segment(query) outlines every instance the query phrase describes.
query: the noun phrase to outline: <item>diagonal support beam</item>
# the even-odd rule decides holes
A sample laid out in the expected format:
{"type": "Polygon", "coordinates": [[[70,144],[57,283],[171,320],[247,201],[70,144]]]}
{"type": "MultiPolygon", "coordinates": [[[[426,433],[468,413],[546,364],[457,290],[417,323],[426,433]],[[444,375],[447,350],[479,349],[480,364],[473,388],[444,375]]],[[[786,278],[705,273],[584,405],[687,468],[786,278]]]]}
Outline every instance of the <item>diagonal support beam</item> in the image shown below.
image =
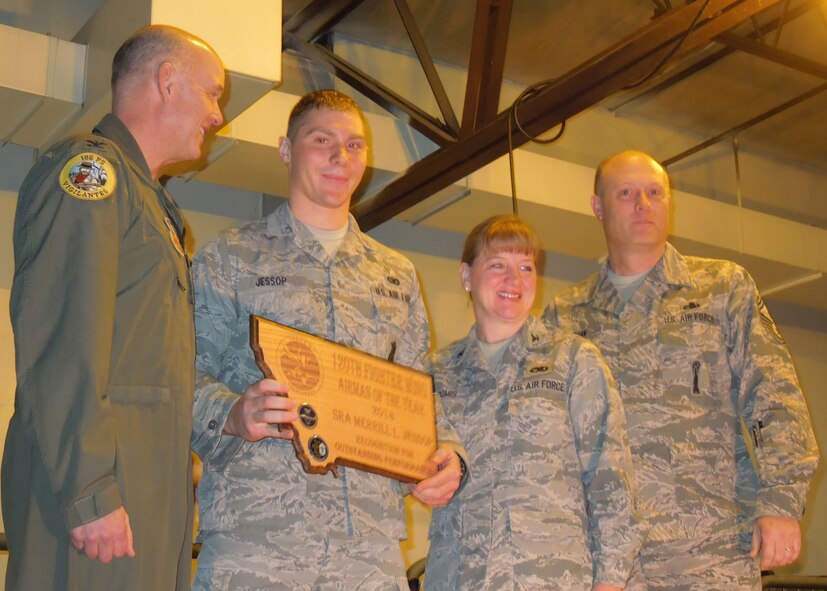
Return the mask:
{"type": "Polygon", "coordinates": [[[776,34],[773,43],[773,47],[777,48],[780,40],[781,33],[786,22],[787,17],[789,13],[789,8],[790,0],[785,0],[783,8],[782,13],[778,20],[778,25],[776,28],[776,34]]]}
{"type": "Polygon", "coordinates": [[[302,40],[310,42],[326,33],[361,4],[365,0],[312,0],[309,4],[291,17],[283,26],[283,33],[289,33],[302,40]]]}
{"type": "Polygon", "coordinates": [[[396,7],[423,70],[436,100],[446,126],[453,131],[454,135],[459,135],[459,124],[453,111],[450,101],[435,67],[422,35],[406,0],[395,0],[396,7]]]}
{"type": "Polygon", "coordinates": [[[683,152],[660,162],[662,166],[667,167],[729,137],[731,137],[762,122],[811,98],[827,90],[827,82],[822,84],[775,107],[695,146],[683,152]]]}
{"type": "MultiPolygon", "coordinates": [[[[529,133],[537,135],[559,124],[566,119],[592,106],[610,94],[648,74],[670,51],[697,14],[699,2],[676,8],[645,26],[619,43],[559,79],[521,104],[518,110],[519,119],[529,133]]],[[[507,153],[509,143],[508,130],[509,111],[505,111],[469,137],[437,151],[412,166],[405,174],[374,194],[363,198],[350,209],[364,229],[373,228],[429,196],[507,153]]],[[[781,0],[712,0],[705,15],[700,19],[694,31],[686,37],[676,58],[705,46],[715,37],[781,0]]],[[[511,136],[515,148],[522,145],[528,140],[515,129],[511,136]]]]}
{"type": "Polygon", "coordinates": [[[827,65],[774,47],[745,38],[733,33],[729,32],[717,36],[715,40],[729,47],[796,70],[816,77],[827,78],[827,65]]]}
{"type": "MultiPolygon", "coordinates": [[[[610,109],[613,112],[618,112],[628,105],[655,95],[717,62],[722,59],[734,53],[735,49],[726,47],[713,53],[690,66],[665,77],[657,84],[627,99],[610,109]]],[[[761,34],[765,35],[774,30],[778,30],[786,23],[805,14],[818,7],[822,0],[804,0],[793,10],[785,11],[781,18],[774,19],[761,27],[761,34]]],[[[758,37],[758,33],[753,31],[745,37],[752,40],[758,37]]]]}
{"type": "Polygon", "coordinates": [[[654,7],[654,16],[656,17],[661,15],[667,12],[672,9],[671,2],[668,0],[665,3],[661,0],[652,0],[654,7]]]}
{"type": "Polygon", "coordinates": [[[512,0],[477,0],[477,6],[473,32],[464,106],[461,137],[466,137],[470,135],[483,124],[492,120],[498,113],[499,102],[512,8],[512,0]]]}
{"type": "Polygon", "coordinates": [[[456,142],[456,137],[452,129],[366,74],[331,51],[318,45],[305,42],[286,32],[283,36],[283,46],[299,53],[312,60],[320,67],[330,72],[398,118],[403,120],[437,145],[443,146],[456,142]]]}

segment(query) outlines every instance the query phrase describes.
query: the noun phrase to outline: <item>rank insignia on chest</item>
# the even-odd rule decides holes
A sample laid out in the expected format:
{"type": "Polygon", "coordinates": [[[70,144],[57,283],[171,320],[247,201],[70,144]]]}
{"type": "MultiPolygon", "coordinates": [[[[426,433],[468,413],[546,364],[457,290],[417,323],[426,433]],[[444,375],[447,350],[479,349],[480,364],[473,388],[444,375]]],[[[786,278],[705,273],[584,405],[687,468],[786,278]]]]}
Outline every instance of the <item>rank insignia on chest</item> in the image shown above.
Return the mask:
{"type": "Polygon", "coordinates": [[[59,177],[59,183],[62,190],[69,195],[77,199],[88,201],[96,201],[105,199],[112,195],[116,186],[116,177],[114,167],[104,156],[91,152],[87,152],[75,156],[68,161],[61,170],[59,177]]]}
{"type": "Polygon", "coordinates": [[[176,229],[170,218],[166,217],[164,220],[167,227],[169,233],[170,239],[176,251],[182,256],[184,256],[184,250],[179,237],[176,229]]]}

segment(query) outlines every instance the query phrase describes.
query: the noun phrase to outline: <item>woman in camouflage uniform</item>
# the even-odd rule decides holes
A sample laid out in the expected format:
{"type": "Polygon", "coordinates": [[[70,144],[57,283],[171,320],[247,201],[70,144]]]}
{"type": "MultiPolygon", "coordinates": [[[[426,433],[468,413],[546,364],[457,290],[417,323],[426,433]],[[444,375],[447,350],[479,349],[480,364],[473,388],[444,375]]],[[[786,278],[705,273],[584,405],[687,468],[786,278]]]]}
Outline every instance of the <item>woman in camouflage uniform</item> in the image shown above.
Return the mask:
{"type": "Polygon", "coordinates": [[[427,589],[457,590],[559,589],[569,591],[608,591],[623,588],[641,534],[632,510],[632,477],[622,406],[611,375],[595,347],[580,337],[547,327],[530,313],[535,297],[539,243],[533,231],[516,216],[496,216],[477,225],[466,239],[460,271],[462,283],[471,298],[476,322],[469,334],[436,354],[431,367],[446,414],[466,445],[471,467],[464,485],[447,507],[434,510],[425,580],[427,589]]]}

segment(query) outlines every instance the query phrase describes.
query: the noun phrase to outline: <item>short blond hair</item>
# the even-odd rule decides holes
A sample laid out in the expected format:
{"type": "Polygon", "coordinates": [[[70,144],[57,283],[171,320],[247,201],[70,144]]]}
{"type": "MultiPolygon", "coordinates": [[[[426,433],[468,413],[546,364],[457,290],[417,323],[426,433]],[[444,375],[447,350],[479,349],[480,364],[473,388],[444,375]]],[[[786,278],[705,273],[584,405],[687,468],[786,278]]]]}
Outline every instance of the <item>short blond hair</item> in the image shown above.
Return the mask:
{"type": "Polygon", "coordinates": [[[355,114],[361,119],[363,116],[361,110],[353,99],[345,94],[331,89],[323,89],[310,92],[302,96],[291,111],[288,121],[287,136],[291,141],[295,141],[298,129],[306,113],[312,110],[322,109],[355,114]]]}
{"type": "Polygon", "coordinates": [[[499,214],[488,218],[473,228],[466,238],[464,245],[461,262],[471,266],[478,256],[485,251],[497,253],[506,251],[530,254],[536,263],[541,249],[539,239],[533,229],[518,216],[513,215],[499,214]]]}

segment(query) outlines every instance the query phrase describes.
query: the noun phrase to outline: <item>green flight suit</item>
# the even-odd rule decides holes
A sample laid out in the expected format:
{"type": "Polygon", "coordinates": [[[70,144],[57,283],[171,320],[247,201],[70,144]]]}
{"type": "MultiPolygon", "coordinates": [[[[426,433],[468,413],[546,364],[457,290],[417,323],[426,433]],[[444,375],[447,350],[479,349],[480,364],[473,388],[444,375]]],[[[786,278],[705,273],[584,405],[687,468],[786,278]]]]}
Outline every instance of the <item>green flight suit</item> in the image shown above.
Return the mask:
{"type": "Polygon", "coordinates": [[[10,553],[5,590],[159,591],[189,588],[192,521],[192,483],[189,445],[194,374],[193,300],[188,261],[181,247],[183,222],[176,204],[151,174],[136,141],[119,119],[108,114],[91,135],[67,139],[53,146],[38,159],[20,189],[14,227],[15,270],[10,307],[15,342],[17,385],[14,414],[9,426],[2,466],[2,507],[10,553]],[[106,565],[85,556],[71,545],[69,530],[110,513],[121,506],[126,507],[134,537],[135,558],[121,557],[106,565]]]}

